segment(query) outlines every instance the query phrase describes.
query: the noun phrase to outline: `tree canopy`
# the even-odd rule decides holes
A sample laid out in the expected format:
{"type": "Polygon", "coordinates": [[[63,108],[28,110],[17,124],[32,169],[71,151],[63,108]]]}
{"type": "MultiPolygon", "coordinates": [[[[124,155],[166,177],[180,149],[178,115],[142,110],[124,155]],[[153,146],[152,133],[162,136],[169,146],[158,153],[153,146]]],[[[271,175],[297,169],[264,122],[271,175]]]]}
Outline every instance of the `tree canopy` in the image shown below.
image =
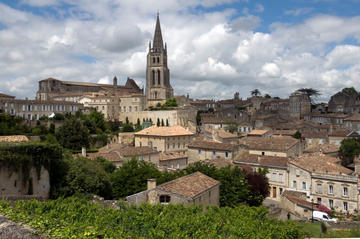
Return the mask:
{"type": "Polygon", "coordinates": [[[261,92],[257,89],[255,89],[250,92],[252,96],[255,96],[256,97],[261,95],[261,92]]]}

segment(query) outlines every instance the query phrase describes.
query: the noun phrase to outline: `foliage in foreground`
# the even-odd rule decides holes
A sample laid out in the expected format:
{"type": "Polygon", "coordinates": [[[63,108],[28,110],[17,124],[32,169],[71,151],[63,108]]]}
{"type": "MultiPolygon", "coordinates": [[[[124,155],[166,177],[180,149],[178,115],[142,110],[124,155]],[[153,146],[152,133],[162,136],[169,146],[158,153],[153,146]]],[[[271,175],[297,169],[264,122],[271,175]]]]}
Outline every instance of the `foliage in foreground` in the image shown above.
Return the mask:
{"type": "Polygon", "coordinates": [[[322,232],[321,225],[322,224],[318,222],[314,223],[307,222],[305,223],[301,223],[299,224],[302,229],[305,233],[307,237],[326,238],[335,238],[360,237],[360,229],[340,230],[330,230],[330,228],[325,231],[327,232],[322,232]]]}
{"type": "Polygon", "coordinates": [[[146,204],[139,207],[128,207],[121,203],[121,210],[116,210],[91,203],[87,200],[73,197],[41,203],[37,201],[17,201],[13,207],[8,202],[0,201],[0,213],[4,214],[12,220],[26,223],[41,233],[46,234],[53,238],[280,238],[302,238],[303,234],[297,225],[290,221],[284,222],[266,218],[267,210],[261,207],[252,207],[242,206],[234,208],[224,207],[210,207],[204,212],[201,207],[192,206],[186,207],[179,205],[157,205],[153,206],[146,204]]]}

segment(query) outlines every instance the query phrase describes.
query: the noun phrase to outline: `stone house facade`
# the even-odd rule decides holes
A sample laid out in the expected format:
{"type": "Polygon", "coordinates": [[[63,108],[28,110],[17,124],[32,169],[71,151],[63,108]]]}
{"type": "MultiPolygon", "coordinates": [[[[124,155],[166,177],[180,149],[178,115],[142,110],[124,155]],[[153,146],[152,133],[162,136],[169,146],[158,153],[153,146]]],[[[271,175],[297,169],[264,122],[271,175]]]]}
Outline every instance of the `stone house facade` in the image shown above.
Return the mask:
{"type": "Polygon", "coordinates": [[[328,111],[330,112],[337,113],[341,112],[342,113],[352,113],[353,111],[353,107],[356,103],[356,96],[347,94],[343,92],[339,92],[332,96],[331,97],[328,103],[328,111]]]}
{"type": "Polygon", "coordinates": [[[353,213],[358,212],[358,181],[357,176],[352,175],[353,171],[346,168],[338,164],[338,159],[326,156],[308,156],[304,157],[301,157],[296,160],[289,161],[289,189],[296,191],[301,192],[306,194],[309,201],[313,199],[315,203],[322,204],[339,212],[344,212],[353,213]]]}
{"type": "Polygon", "coordinates": [[[242,154],[234,159],[234,165],[247,165],[251,167],[253,171],[257,171],[260,167],[262,169],[267,168],[268,172],[266,175],[269,181],[269,193],[268,197],[273,200],[280,201],[283,193],[288,187],[288,158],[284,157],[266,156],[261,156],[250,154],[242,154]]]}
{"type": "Polygon", "coordinates": [[[344,121],[345,125],[345,128],[349,130],[354,131],[360,132],[360,114],[355,114],[350,117],[345,119],[344,121]]]}
{"type": "Polygon", "coordinates": [[[186,154],[174,152],[163,152],[165,153],[160,153],[159,164],[159,168],[164,171],[173,170],[180,170],[186,168],[188,165],[188,157],[186,154]]]}
{"type": "Polygon", "coordinates": [[[220,182],[205,175],[199,172],[197,172],[192,174],[184,176],[158,186],[157,187],[155,179],[149,179],[147,190],[126,197],[126,201],[131,204],[139,205],[143,203],[156,204],[175,204],[182,203],[186,205],[214,206],[220,206],[219,202],[220,182]]]}
{"type": "Polygon", "coordinates": [[[140,147],[144,146],[148,146],[155,149],[160,152],[179,152],[186,153],[188,145],[190,144],[195,134],[191,132],[180,126],[159,127],[155,126],[150,127],[135,133],[135,146],[140,147]]]}
{"type": "Polygon", "coordinates": [[[238,151],[238,146],[233,144],[226,143],[222,143],[211,140],[205,140],[197,139],[192,142],[192,143],[188,145],[188,153],[189,163],[191,163],[195,162],[215,159],[222,158],[230,160],[234,159],[238,151]]]}

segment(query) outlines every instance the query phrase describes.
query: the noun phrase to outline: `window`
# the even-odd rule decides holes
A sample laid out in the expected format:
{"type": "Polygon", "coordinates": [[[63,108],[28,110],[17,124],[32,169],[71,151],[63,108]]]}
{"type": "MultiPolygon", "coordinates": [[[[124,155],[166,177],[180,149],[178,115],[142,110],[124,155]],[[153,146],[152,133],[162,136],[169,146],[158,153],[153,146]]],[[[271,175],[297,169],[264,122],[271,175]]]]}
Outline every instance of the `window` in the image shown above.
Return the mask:
{"type": "Polygon", "coordinates": [[[333,200],[330,199],[329,201],[329,205],[330,209],[333,208],[334,202],[333,204],[333,200]]]}
{"type": "Polygon", "coordinates": [[[265,152],[262,152],[262,155],[265,155],[265,152]]]}
{"type": "Polygon", "coordinates": [[[123,107],[123,112],[126,112],[126,106],[123,107]]]}
{"type": "Polygon", "coordinates": [[[311,145],[312,143],[312,139],[308,139],[308,144],[311,145]]]}
{"type": "Polygon", "coordinates": [[[279,180],[280,182],[284,182],[283,175],[281,172],[279,175],[279,180]]]}
{"type": "Polygon", "coordinates": [[[129,107],[129,112],[133,111],[132,110],[132,107],[130,105],[129,107]]]}
{"type": "Polygon", "coordinates": [[[172,147],[174,150],[175,146],[175,143],[173,143],[172,147]]]}
{"type": "Polygon", "coordinates": [[[317,198],[317,203],[320,204],[321,204],[322,200],[321,198],[317,198]]]}
{"type": "Polygon", "coordinates": [[[292,182],[292,187],[296,189],[297,187],[297,182],[295,181],[292,182]]]}
{"type": "Polygon", "coordinates": [[[273,173],[273,175],[272,180],[275,181],[276,181],[277,173],[273,173]]]}
{"type": "Polygon", "coordinates": [[[179,169],[180,168],[180,164],[178,162],[176,168],[179,169]]]}
{"type": "Polygon", "coordinates": [[[138,110],[138,107],[136,105],[135,107],[135,112],[139,111],[138,110]]]}
{"type": "Polygon", "coordinates": [[[317,193],[322,193],[322,184],[317,184],[317,193]]]}
{"type": "Polygon", "coordinates": [[[305,190],[307,189],[307,185],[306,182],[302,182],[302,189],[305,190]]]}
{"type": "Polygon", "coordinates": [[[198,149],[198,154],[201,154],[202,150],[201,152],[201,149],[198,149]]]}
{"type": "Polygon", "coordinates": [[[349,188],[345,187],[343,189],[343,196],[346,196],[347,198],[348,194],[348,189],[349,188]]]}
{"type": "Polygon", "coordinates": [[[171,198],[169,195],[160,195],[160,203],[162,203],[166,204],[170,202],[171,198]]]}
{"type": "Polygon", "coordinates": [[[105,110],[105,106],[102,106],[102,110],[105,110]]]}
{"type": "Polygon", "coordinates": [[[323,139],[319,139],[319,144],[322,145],[323,141],[323,139]]]}
{"type": "Polygon", "coordinates": [[[216,155],[216,151],[213,151],[213,155],[215,156],[216,155]]]}
{"type": "Polygon", "coordinates": [[[328,192],[329,194],[333,194],[334,189],[333,186],[334,185],[329,185],[329,189],[328,192]]]}
{"type": "Polygon", "coordinates": [[[225,152],[225,157],[227,158],[229,156],[228,152],[225,152]]]}
{"type": "Polygon", "coordinates": [[[178,148],[180,148],[180,143],[178,143],[178,148]]]}
{"type": "Polygon", "coordinates": [[[170,147],[170,144],[167,144],[167,149],[171,148],[170,147]]]}
{"type": "Polygon", "coordinates": [[[343,202],[343,208],[346,212],[348,209],[348,203],[347,202],[343,202]]]}
{"type": "Polygon", "coordinates": [[[158,85],[161,85],[161,76],[160,71],[159,69],[157,73],[158,75],[158,85]]]}

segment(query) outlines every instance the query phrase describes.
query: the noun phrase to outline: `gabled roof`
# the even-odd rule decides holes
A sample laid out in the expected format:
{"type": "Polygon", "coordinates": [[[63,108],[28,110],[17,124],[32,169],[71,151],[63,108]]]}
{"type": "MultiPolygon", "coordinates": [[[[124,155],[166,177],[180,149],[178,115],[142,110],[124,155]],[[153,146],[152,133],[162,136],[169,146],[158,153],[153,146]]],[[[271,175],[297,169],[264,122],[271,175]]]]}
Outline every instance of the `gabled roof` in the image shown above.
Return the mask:
{"type": "Polygon", "coordinates": [[[191,136],[195,134],[191,132],[180,126],[164,126],[160,127],[156,126],[152,126],[135,133],[135,136],[158,136],[162,137],[175,136],[191,136]]]}
{"type": "Polygon", "coordinates": [[[0,98],[9,98],[13,99],[16,97],[14,96],[9,95],[1,93],[0,93],[0,98]]]}
{"type": "Polygon", "coordinates": [[[329,136],[336,137],[354,137],[358,136],[358,133],[354,132],[356,131],[346,130],[336,130],[338,131],[334,131],[330,133],[329,132],[329,136]]]}
{"type": "Polygon", "coordinates": [[[160,156],[159,160],[162,161],[164,161],[178,159],[184,159],[189,157],[185,154],[178,152],[162,152],[161,154],[160,152],[160,156]]]}
{"type": "Polygon", "coordinates": [[[345,119],[344,121],[360,121],[360,114],[354,114],[354,115],[345,119]]]}
{"type": "Polygon", "coordinates": [[[199,172],[195,172],[195,173],[185,176],[176,179],[158,186],[156,188],[161,190],[183,196],[189,198],[193,199],[204,192],[220,184],[220,182],[199,172]]]}
{"type": "Polygon", "coordinates": [[[124,157],[138,156],[141,155],[155,154],[159,152],[150,147],[146,146],[137,147],[131,146],[126,146],[119,144],[110,144],[109,147],[106,146],[100,149],[99,152],[104,153],[114,152],[118,152],[118,154],[124,157]]]}
{"type": "Polygon", "coordinates": [[[306,148],[303,152],[306,153],[321,153],[319,152],[326,154],[333,153],[337,153],[339,150],[339,146],[338,146],[331,144],[326,143],[324,144],[318,145],[314,145],[306,148]]]}
{"type": "Polygon", "coordinates": [[[254,136],[252,135],[261,136],[269,132],[269,130],[253,130],[247,134],[249,135],[247,136],[254,136]]]}
{"type": "Polygon", "coordinates": [[[318,206],[318,204],[312,204],[312,203],[307,201],[304,199],[302,198],[306,197],[306,193],[304,196],[304,193],[295,191],[285,190],[282,195],[282,196],[286,198],[290,201],[297,204],[299,206],[304,207],[310,209],[314,208],[314,211],[318,206]]]}
{"type": "Polygon", "coordinates": [[[298,130],[275,130],[274,132],[273,130],[273,135],[277,135],[290,136],[294,135],[297,131],[298,130]]]}
{"type": "Polygon", "coordinates": [[[220,138],[227,139],[231,139],[238,138],[238,136],[236,135],[221,129],[217,129],[219,130],[215,130],[215,131],[218,135],[220,138]]]}

